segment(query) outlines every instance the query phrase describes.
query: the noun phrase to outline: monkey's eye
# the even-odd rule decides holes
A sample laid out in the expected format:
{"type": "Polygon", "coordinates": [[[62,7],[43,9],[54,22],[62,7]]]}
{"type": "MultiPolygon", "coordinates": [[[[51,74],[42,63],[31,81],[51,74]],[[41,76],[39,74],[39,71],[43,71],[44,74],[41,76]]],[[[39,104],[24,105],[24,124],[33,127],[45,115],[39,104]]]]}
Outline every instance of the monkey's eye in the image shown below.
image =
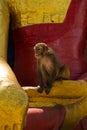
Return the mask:
{"type": "Polygon", "coordinates": [[[38,48],[37,47],[37,51],[40,51],[42,49],[38,48]]]}

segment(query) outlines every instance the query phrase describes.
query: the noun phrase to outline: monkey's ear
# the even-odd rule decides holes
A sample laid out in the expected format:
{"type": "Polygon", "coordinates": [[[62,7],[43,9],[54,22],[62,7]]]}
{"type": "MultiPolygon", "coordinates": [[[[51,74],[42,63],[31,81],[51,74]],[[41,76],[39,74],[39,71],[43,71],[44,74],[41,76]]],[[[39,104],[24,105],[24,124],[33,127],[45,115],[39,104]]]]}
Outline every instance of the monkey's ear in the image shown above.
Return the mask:
{"type": "Polygon", "coordinates": [[[48,50],[48,46],[46,44],[45,46],[45,50],[47,51],[48,50]]]}
{"type": "Polygon", "coordinates": [[[35,51],[35,46],[33,48],[35,51]]]}

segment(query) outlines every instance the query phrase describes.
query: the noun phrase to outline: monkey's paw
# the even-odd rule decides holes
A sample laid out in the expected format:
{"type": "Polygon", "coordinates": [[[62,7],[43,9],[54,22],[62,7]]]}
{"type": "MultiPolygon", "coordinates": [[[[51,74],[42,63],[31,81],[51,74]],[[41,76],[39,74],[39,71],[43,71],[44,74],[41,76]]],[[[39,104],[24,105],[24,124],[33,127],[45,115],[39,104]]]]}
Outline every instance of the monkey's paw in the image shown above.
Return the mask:
{"type": "Polygon", "coordinates": [[[49,94],[50,90],[51,89],[46,87],[45,90],[46,94],[49,94]]]}
{"type": "Polygon", "coordinates": [[[40,87],[36,90],[40,93],[44,92],[43,91],[43,88],[40,87]]]}

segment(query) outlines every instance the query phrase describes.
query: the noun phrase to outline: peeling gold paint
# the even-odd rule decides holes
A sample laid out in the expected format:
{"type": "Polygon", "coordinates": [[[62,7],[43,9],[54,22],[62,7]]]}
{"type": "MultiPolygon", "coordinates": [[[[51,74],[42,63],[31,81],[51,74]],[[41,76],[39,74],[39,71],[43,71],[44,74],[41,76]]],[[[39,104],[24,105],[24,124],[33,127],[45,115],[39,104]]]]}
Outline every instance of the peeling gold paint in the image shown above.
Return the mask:
{"type": "Polygon", "coordinates": [[[47,0],[49,1],[45,0],[29,0],[25,2],[25,0],[9,0],[9,4],[10,10],[12,17],[12,22],[13,20],[12,24],[13,28],[18,28],[22,26],[30,25],[34,24],[49,23],[59,23],[63,22],[66,16],[67,11],[69,7],[71,0],[47,0]]]}

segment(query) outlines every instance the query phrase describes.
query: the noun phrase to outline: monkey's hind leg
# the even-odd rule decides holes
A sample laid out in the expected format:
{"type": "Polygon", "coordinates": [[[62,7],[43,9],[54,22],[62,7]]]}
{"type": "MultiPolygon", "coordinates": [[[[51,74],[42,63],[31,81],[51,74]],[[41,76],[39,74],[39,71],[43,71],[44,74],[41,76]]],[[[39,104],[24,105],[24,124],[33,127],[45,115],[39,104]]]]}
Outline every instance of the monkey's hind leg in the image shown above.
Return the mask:
{"type": "Polygon", "coordinates": [[[68,65],[65,65],[65,64],[60,68],[59,77],[58,75],[58,80],[61,80],[59,81],[64,80],[69,80],[70,78],[70,71],[68,65]]]}

